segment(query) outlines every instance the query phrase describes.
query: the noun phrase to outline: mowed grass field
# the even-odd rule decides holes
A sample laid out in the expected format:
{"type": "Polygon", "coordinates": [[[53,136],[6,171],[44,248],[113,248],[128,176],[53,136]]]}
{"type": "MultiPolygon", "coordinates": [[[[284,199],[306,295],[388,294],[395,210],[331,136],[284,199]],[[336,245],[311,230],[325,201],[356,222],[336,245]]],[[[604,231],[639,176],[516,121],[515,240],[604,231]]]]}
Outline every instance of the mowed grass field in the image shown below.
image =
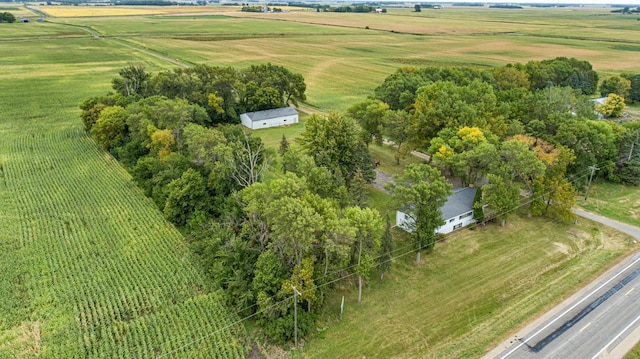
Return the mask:
{"type": "Polygon", "coordinates": [[[244,353],[243,328],[223,304],[219,293],[212,288],[193,258],[180,233],[164,219],[154,204],[143,195],[120,165],[83,132],[77,106],[84,98],[106,92],[111,79],[127,61],[144,61],[152,70],[161,68],[153,58],[142,58],[111,42],[67,38],[50,40],[7,41],[1,44],[4,55],[0,60],[0,276],[0,358],[145,358],[154,357],[209,358],[213,355],[223,358],[240,358],[244,353]]]}
{"type": "Polygon", "coordinates": [[[335,292],[326,310],[326,322],[320,324],[320,331],[309,338],[301,351],[306,358],[479,358],[517,327],[522,326],[534,316],[543,313],[574,290],[589,281],[598,272],[632,248],[626,247],[624,235],[582,219],[578,225],[558,225],[543,219],[513,217],[504,229],[495,224],[457,232],[435,246],[435,253],[423,256],[421,265],[415,265],[415,252],[410,251],[411,243],[397,242],[396,256],[402,256],[395,260],[391,271],[382,282],[374,275],[364,290],[362,305],[357,305],[357,283],[335,292]],[[340,321],[341,295],[345,296],[345,311],[340,321]]]}
{"type": "Polygon", "coordinates": [[[620,185],[603,182],[595,182],[590,189],[587,202],[583,197],[577,203],[585,209],[619,221],[640,227],[640,189],[637,187],[620,185]]]}
{"type": "MultiPolygon", "coordinates": [[[[134,186],[120,166],[82,132],[77,105],[89,96],[105,93],[118,70],[130,62],[142,63],[151,72],[172,69],[167,57],[184,63],[242,67],[268,61],[303,74],[308,86],[306,106],[324,112],[344,109],[372,94],[384,78],[401,66],[467,64],[484,67],[566,56],[590,61],[601,74],[617,74],[622,71],[640,72],[635,17],[609,14],[607,10],[536,10],[516,11],[458,8],[413,13],[408,9],[390,9],[388,14],[330,14],[300,11],[278,14],[249,14],[232,7],[111,7],[107,8],[40,6],[40,10],[55,16],[42,23],[0,24],[0,114],[0,307],[0,357],[206,357],[218,351],[229,357],[239,356],[242,328],[232,324],[236,318],[227,311],[192,260],[180,234],[162,219],[160,212],[134,186]]],[[[363,306],[354,305],[354,290],[344,290],[349,302],[343,321],[336,320],[341,291],[332,296],[321,331],[304,345],[304,357],[477,357],[508,332],[562,297],[628,251],[622,236],[581,220],[578,227],[558,225],[538,219],[514,219],[505,230],[495,227],[460,232],[443,243],[417,267],[412,263],[413,253],[397,259],[393,270],[381,284],[374,280],[366,290],[363,306]]],[[[372,190],[371,204],[389,214],[394,210],[386,194],[372,190]]],[[[402,172],[391,164],[392,151],[372,147],[389,173],[402,172]]],[[[264,136],[269,147],[277,146],[282,132],[272,131],[264,136]]],[[[286,133],[290,140],[302,131],[302,126],[290,127],[286,133]]],[[[399,252],[408,245],[397,232],[399,252]]]]}

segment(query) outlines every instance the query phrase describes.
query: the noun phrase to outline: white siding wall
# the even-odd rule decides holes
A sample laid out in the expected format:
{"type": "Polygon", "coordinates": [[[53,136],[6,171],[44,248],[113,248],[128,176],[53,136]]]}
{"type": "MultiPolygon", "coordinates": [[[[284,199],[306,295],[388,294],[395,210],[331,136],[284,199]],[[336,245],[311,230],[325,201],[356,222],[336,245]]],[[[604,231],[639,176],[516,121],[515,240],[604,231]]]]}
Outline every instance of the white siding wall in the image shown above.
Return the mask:
{"type": "Polygon", "coordinates": [[[246,121],[251,123],[248,126],[243,118],[244,115],[241,115],[241,120],[243,125],[252,129],[259,129],[286,125],[298,123],[298,115],[285,116],[257,121],[251,121],[248,117],[246,121]]]}
{"type": "Polygon", "coordinates": [[[436,230],[437,233],[446,234],[451,232],[457,229],[465,227],[476,222],[473,218],[473,210],[460,216],[457,216],[453,218],[447,219],[444,225],[440,227],[436,230]]]}
{"type": "Polygon", "coordinates": [[[250,118],[245,114],[241,114],[240,119],[241,119],[241,123],[246,127],[253,129],[253,124],[250,118]]]}
{"type": "Polygon", "coordinates": [[[396,225],[406,231],[411,233],[413,231],[411,227],[413,227],[412,224],[413,220],[408,217],[404,212],[398,211],[396,213],[396,225]]]}
{"type": "MultiPolygon", "coordinates": [[[[446,234],[460,228],[463,228],[475,222],[473,218],[473,210],[462,215],[451,218],[446,220],[445,224],[437,229],[436,230],[437,233],[446,234]]],[[[396,225],[404,230],[408,232],[412,232],[412,220],[404,213],[400,211],[396,211],[396,225]]]]}

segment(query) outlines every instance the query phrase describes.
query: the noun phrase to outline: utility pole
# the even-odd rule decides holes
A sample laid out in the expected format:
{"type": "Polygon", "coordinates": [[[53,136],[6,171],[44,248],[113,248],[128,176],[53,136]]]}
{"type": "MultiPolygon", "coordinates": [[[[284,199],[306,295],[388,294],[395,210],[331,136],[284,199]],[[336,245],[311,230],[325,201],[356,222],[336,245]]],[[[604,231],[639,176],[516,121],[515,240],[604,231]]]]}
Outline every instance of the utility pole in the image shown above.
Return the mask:
{"type": "Polygon", "coordinates": [[[295,344],[295,348],[299,347],[298,346],[297,324],[297,295],[301,295],[294,286],[292,286],[294,293],[294,332],[295,344]]]}
{"type": "Polygon", "coordinates": [[[586,201],[588,197],[588,193],[591,185],[593,176],[595,171],[601,169],[594,166],[589,166],[589,168],[591,171],[589,178],[588,184],[587,188],[585,192],[585,198],[584,200],[586,201]]]}

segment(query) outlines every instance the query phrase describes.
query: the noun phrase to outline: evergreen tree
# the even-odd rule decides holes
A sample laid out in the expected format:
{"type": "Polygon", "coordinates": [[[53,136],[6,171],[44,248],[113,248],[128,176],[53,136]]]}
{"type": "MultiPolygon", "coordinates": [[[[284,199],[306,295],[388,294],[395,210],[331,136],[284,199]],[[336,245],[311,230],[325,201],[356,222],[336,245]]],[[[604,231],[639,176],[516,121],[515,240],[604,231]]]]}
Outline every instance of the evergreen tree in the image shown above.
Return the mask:
{"type": "Polygon", "coordinates": [[[384,274],[390,270],[392,265],[392,256],[394,248],[393,238],[391,232],[391,223],[389,214],[387,214],[386,219],[386,224],[385,231],[382,237],[381,242],[381,253],[379,257],[380,280],[383,280],[384,274]]]}
{"type": "Polygon", "coordinates": [[[289,144],[284,134],[283,134],[280,142],[280,146],[278,152],[282,159],[282,165],[283,173],[286,173],[288,169],[287,168],[287,163],[284,159],[285,154],[288,152],[289,148],[289,144]]]}

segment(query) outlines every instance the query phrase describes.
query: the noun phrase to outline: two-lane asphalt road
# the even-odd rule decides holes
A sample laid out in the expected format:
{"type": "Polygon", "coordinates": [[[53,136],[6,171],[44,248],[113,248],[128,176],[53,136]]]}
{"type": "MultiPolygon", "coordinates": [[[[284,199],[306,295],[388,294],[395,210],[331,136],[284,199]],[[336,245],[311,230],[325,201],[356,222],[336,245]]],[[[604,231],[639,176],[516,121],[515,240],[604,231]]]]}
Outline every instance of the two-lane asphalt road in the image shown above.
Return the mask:
{"type": "MultiPolygon", "coordinates": [[[[497,347],[484,358],[516,359],[529,358],[595,359],[600,358],[620,358],[640,340],[640,251],[610,270],[586,287],[497,347]]],[[[640,229],[633,226],[623,225],[628,228],[620,229],[640,240],[640,229]]],[[[579,215],[602,222],[608,219],[585,212],[575,212],[579,215]]],[[[616,223],[605,223],[617,228],[616,223]]]]}

